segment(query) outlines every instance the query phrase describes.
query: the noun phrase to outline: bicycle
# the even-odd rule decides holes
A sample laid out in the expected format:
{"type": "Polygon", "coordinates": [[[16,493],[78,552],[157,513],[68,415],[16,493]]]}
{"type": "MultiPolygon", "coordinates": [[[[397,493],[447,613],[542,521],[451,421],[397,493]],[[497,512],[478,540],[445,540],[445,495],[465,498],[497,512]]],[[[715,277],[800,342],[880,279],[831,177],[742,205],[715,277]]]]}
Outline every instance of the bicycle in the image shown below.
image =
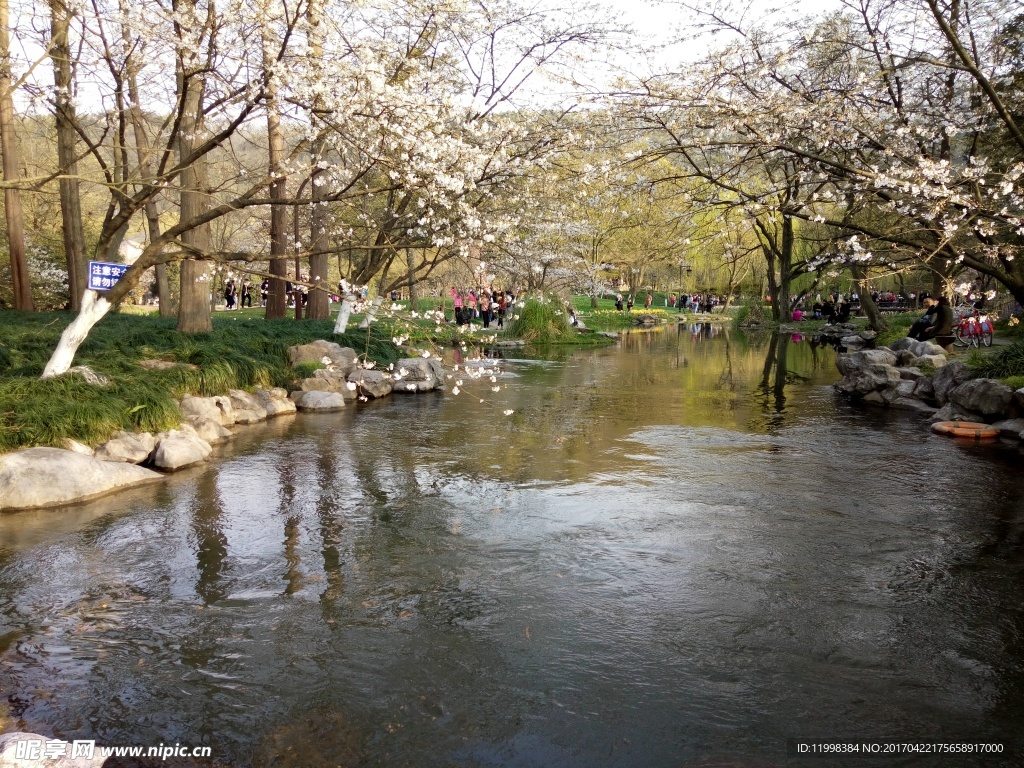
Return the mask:
{"type": "Polygon", "coordinates": [[[960,307],[956,309],[955,324],[953,330],[954,344],[964,347],[971,346],[976,348],[980,346],[991,347],[993,342],[994,332],[993,324],[987,315],[981,313],[976,307],[960,307]]]}

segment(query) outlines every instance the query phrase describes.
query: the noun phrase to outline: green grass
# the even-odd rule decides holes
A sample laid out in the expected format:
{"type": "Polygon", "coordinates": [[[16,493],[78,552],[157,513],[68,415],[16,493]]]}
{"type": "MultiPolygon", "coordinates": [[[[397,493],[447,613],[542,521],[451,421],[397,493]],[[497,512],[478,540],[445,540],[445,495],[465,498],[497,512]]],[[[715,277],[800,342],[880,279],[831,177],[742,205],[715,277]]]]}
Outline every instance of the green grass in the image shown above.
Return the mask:
{"type": "Polygon", "coordinates": [[[974,349],[968,357],[967,365],[978,377],[998,379],[1004,379],[1024,376],[1024,339],[1019,339],[1006,346],[995,348],[985,353],[974,349]]]}
{"type": "Polygon", "coordinates": [[[88,366],[112,379],[109,387],[90,386],[77,374],[44,381],[38,378],[71,315],[63,313],[0,313],[0,452],[37,445],[57,445],[65,436],[96,445],[118,429],[152,431],[173,427],[181,421],[176,401],[185,394],[208,395],[223,394],[228,390],[290,385],[297,376],[287,365],[286,352],[290,346],[328,338],[384,365],[403,356],[377,326],[369,337],[365,331],[351,331],[342,337],[332,337],[333,321],[265,320],[243,314],[254,310],[214,314],[214,331],[206,335],[177,334],[175,319],[122,313],[106,317],[94,328],[76,355],[75,364],[88,366]],[[138,363],[147,358],[187,364],[166,371],[144,370],[138,363]]]}
{"type": "Polygon", "coordinates": [[[906,336],[910,328],[913,324],[923,313],[923,311],[894,314],[887,314],[883,317],[888,328],[876,337],[876,346],[881,347],[890,345],[899,339],[906,336]]]}

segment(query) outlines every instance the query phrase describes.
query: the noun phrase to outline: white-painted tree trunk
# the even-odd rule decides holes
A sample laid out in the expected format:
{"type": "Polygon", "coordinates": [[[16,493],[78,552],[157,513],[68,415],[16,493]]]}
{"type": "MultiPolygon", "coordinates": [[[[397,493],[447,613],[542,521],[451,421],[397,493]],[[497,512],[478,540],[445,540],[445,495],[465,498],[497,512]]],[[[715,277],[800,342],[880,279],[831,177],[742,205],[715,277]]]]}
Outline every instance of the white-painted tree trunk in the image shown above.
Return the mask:
{"type": "Polygon", "coordinates": [[[383,301],[383,297],[378,295],[374,300],[365,317],[358,327],[361,329],[366,329],[376,318],[377,312],[383,301]]]}
{"type": "Polygon", "coordinates": [[[346,333],[347,326],[353,307],[353,302],[357,299],[352,295],[346,295],[343,299],[334,330],[334,334],[339,335],[346,333]]]}
{"type": "Polygon", "coordinates": [[[46,379],[59,376],[67,372],[71,366],[78,348],[85,339],[92,328],[111,308],[111,304],[96,291],[86,290],[83,295],[80,312],[64,331],[59,342],[45,368],[41,378],[46,379]]]}

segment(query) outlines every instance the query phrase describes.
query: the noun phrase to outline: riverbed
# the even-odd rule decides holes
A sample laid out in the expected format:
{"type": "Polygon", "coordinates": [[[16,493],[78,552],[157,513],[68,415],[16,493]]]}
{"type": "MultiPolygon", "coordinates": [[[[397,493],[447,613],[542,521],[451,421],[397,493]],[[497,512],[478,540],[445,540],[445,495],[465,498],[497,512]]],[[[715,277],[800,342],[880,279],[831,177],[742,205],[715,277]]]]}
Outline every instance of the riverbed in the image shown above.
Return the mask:
{"type": "MultiPolygon", "coordinates": [[[[460,391],[393,397],[327,416],[296,415],[246,429],[209,464],[152,486],[72,508],[0,515],[0,711],[27,730],[110,745],[209,745],[219,766],[763,766],[816,764],[786,756],[789,740],[836,738],[1017,744],[1018,757],[892,758],[885,765],[1019,765],[1024,758],[1024,504],[1020,481],[1024,455],[1016,444],[977,446],[935,436],[917,415],[855,407],[835,396],[835,352],[804,337],[748,337],[705,324],[628,335],[607,349],[513,356],[460,391]]],[[[872,764],[842,758],[827,765],[872,764]]]]}

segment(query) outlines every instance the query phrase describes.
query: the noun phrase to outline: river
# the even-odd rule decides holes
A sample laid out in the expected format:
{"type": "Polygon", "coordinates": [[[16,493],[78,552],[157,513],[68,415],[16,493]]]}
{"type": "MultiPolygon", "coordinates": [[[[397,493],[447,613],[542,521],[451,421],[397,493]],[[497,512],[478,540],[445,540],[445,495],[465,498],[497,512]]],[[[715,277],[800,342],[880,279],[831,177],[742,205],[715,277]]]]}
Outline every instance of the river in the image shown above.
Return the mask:
{"type": "Polygon", "coordinates": [[[74,508],[0,515],[0,716],[31,731],[116,745],[209,745],[219,766],[711,766],[866,765],[861,759],[810,761],[786,757],[789,739],[833,738],[1017,743],[1017,756],[893,757],[885,765],[1021,765],[1024,756],[1024,506],[1021,449],[1005,444],[978,446],[932,435],[919,416],[853,407],[833,394],[834,352],[802,338],[751,338],[702,325],[626,335],[615,347],[504,360],[496,383],[465,380],[461,393],[396,396],[328,416],[297,416],[246,429],[209,464],[147,487],[74,508]]]}

